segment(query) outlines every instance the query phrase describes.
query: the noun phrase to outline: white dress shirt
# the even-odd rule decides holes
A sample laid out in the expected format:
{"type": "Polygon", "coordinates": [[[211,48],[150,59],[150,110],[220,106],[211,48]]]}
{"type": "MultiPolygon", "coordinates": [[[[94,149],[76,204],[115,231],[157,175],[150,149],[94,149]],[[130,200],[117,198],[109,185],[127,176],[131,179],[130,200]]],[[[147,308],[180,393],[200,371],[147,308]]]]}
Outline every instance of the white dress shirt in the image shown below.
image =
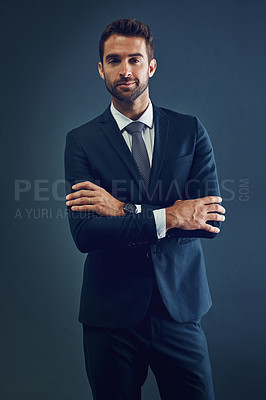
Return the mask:
{"type": "MultiPolygon", "coordinates": [[[[152,166],[152,160],[154,145],[154,141],[155,133],[153,119],[153,107],[150,101],[147,108],[137,121],[145,124],[145,127],[142,133],[142,135],[147,151],[150,163],[150,166],[152,166]]],[[[114,107],[113,103],[111,103],[110,110],[119,128],[122,133],[123,137],[131,152],[132,152],[132,136],[125,130],[126,126],[132,122],[136,122],[127,117],[121,113],[114,107]]],[[[154,215],[158,240],[166,236],[166,216],[165,209],[153,210],[154,215]]],[[[137,205],[137,212],[141,212],[141,205],[137,205]]]]}

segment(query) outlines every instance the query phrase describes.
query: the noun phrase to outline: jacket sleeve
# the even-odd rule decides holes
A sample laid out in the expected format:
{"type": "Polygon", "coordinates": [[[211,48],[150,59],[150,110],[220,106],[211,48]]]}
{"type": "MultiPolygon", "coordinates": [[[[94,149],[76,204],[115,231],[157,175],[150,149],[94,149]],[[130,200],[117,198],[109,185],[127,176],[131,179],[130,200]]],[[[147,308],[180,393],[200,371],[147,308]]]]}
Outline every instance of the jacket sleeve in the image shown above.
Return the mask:
{"type": "MultiPolygon", "coordinates": [[[[137,214],[118,217],[111,217],[101,216],[91,212],[79,212],[73,211],[68,206],[68,217],[71,233],[75,243],[79,250],[85,253],[96,250],[132,246],[136,244],[149,243],[153,243],[158,242],[153,211],[154,207],[150,207],[146,205],[142,205],[142,212],[137,214]]],[[[73,132],[69,132],[66,139],[65,156],[65,170],[66,194],[73,192],[72,185],[79,182],[88,181],[94,182],[93,174],[87,157],[73,132]]]]}
{"type": "MultiPolygon", "coordinates": [[[[208,133],[198,118],[195,118],[196,130],[197,134],[196,139],[194,157],[188,180],[186,184],[186,189],[185,191],[187,199],[195,199],[210,196],[220,196],[220,192],[214,155],[212,145],[208,133]]],[[[184,230],[175,228],[167,231],[167,236],[188,237],[211,238],[215,238],[218,234],[205,231],[206,230],[184,230]]],[[[218,221],[206,221],[211,225],[220,228],[222,223],[218,221]]]]}

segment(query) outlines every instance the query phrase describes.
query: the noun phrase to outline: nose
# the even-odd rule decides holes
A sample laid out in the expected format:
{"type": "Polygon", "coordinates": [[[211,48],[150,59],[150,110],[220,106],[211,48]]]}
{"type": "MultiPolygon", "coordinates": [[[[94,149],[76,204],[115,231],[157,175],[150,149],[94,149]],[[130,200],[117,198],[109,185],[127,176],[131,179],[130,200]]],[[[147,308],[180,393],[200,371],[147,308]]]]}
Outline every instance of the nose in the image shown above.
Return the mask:
{"type": "Polygon", "coordinates": [[[121,64],[120,76],[122,77],[126,77],[127,78],[131,76],[132,74],[130,66],[131,65],[125,62],[121,64]]]}

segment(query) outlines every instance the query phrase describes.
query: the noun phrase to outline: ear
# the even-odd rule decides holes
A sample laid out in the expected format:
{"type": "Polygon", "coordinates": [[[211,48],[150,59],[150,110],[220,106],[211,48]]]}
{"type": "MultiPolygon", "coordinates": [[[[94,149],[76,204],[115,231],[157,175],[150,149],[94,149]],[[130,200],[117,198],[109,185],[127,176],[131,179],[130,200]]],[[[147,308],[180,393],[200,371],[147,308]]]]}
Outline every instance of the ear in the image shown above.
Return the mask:
{"type": "Polygon", "coordinates": [[[157,63],[155,59],[152,59],[149,66],[149,77],[152,77],[153,76],[155,72],[157,67],[157,63]]]}
{"type": "Polygon", "coordinates": [[[103,80],[104,80],[104,77],[103,66],[101,62],[99,62],[98,65],[98,70],[100,75],[103,80]]]}

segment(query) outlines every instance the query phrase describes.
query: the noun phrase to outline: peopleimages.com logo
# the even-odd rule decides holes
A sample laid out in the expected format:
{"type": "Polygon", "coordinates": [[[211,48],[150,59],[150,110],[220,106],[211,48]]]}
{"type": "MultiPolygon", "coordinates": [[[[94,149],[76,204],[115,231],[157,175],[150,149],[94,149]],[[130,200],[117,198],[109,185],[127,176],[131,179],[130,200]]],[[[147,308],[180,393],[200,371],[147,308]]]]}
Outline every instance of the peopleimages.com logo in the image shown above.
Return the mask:
{"type": "MultiPolygon", "coordinates": [[[[14,200],[17,207],[15,211],[14,218],[19,219],[38,219],[67,218],[68,211],[65,205],[65,188],[67,188],[67,193],[71,192],[71,187],[75,182],[69,182],[64,179],[57,179],[52,181],[48,179],[36,179],[32,180],[24,179],[16,179],[14,182],[14,200]],[[55,203],[61,204],[56,208],[55,203]],[[50,203],[49,207],[44,206],[50,203]]],[[[115,197],[121,201],[133,201],[137,204],[142,204],[145,198],[151,204],[167,207],[173,204],[175,200],[179,199],[183,200],[193,198],[205,197],[217,193],[217,185],[216,181],[201,181],[194,179],[186,182],[181,188],[175,179],[166,183],[165,181],[158,180],[152,190],[147,193],[143,187],[143,181],[113,180],[108,188],[104,188],[115,197]],[[128,198],[127,193],[131,193],[131,198],[128,198]]],[[[237,201],[238,202],[247,202],[250,197],[250,182],[249,178],[230,179],[229,178],[220,180],[220,189],[223,202],[237,201]]],[[[96,185],[103,186],[100,181],[93,181],[96,185]]]]}

